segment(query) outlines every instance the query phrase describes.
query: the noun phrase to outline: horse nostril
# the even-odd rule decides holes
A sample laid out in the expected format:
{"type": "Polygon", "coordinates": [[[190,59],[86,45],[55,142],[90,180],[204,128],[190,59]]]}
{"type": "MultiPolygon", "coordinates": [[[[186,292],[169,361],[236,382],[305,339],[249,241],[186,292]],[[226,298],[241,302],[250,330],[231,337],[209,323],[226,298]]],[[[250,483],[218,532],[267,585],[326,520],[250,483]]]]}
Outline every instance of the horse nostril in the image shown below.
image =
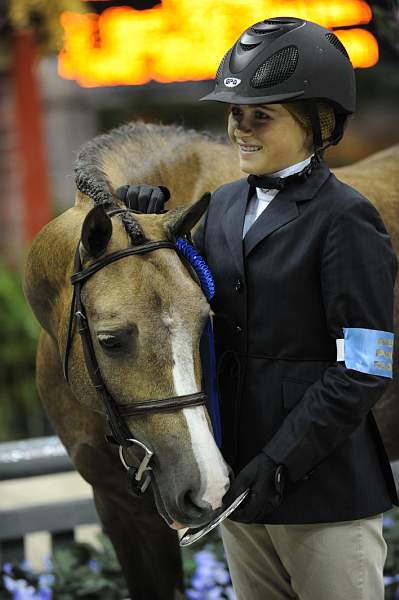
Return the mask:
{"type": "Polygon", "coordinates": [[[195,494],[196,494],[195,490],[187,490],[183,496],[183,510],[187,513],[194,516],[198,516],[203,513],[203,511],[209,509],[209,504],[197,499],[195,494]]]}

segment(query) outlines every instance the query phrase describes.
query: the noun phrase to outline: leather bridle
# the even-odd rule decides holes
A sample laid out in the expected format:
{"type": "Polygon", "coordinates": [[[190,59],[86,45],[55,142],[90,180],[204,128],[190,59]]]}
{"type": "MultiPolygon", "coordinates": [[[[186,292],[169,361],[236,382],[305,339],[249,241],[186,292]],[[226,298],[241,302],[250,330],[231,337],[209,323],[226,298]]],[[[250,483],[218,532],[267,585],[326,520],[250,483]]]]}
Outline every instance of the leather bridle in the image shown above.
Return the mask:
{"type": "MultiPolygon", "coordinates": [[[[151,478],[148,472],[152,470],[148,465],[154,453],[147,445],[134,438],[126,422],[126,418],[141,414],[155,413],[161,411],[172,411],[181,410],[187,407],[206,405],[207,395],[202,392],[160,399],[141,401],[133,401],[128,404],[119,405],[108,391],[101,374],[94,350],[85,309],[81,297],[81,290],[84,283],[87,279],[105,266],[115,261],[131,255],[144,254],[159,249],[168,248],[176,251],[187,266],[192,276],[196,273],[174,243],[166,240],[152,241],[133,247],[129,247],[106,255],[83,269],[79,251],[81,240],[79,240],[74,257],[74,272],[71,279],[74,288],[70,311],[63,365],[64,377],[68,382],[68,360],[72,343],[74,322],[76,322],[81,338],[86,367],[92,383],[105,408],[107,419],[111,434],[106,436],[107,441],[119,445],[119,453],[121,461],[128,473],[129,491],[136,496],[143,494],[151,482],[151,478]],[[134,445],[138,446],[146,452],[138,468],[130,466],[126,463],[123,453],[123,449],[134,445]],[[146,472],[145,480],[141,479],[146,472]]],[[[129,212],[137,212],[130,209],[115,209],[107,212],[108,216],[129,212]]]]}

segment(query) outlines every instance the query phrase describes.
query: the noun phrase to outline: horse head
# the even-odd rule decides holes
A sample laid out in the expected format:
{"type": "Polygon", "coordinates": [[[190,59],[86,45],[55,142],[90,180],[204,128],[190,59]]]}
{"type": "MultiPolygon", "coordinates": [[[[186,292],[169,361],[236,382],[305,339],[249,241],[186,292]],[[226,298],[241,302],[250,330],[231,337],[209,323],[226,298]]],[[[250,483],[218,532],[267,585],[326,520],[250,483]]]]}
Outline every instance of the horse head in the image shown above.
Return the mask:
{"type": "MultiPolygon", "coordinates": [[[[220,512],[223,497],[229,486],[229,466],[225,463],[213,437],[210,419],[203,402],[184,406],[179,401],[179,397],[200,397],[202,376],[199,349],[200,339],[211,310],[205,295],[175,248],[176,239],[188,233],[205,212],[211,195],[206,193],[192,206],[173,209],[163,214],[134,214],[126,209],[106,212],[100,204],[89,210],[83,221],[77,255],[80,273],[90,274],[79,282],[78,296],[85,314],[78,316],[87,324],[90,350],[86,349],[73,338],[65,341],[68,379],[73,392],[80,402],[94,410],[108,415],[98,390],[103,384],[107,394],[124,415],[125,438],[136,440],[151,453],[150,473],[157,509],[171,527],[178,528],[185,526],[198,527],[208,522],[220,512]],[[156,410],[164,399],[174,399],[172,409],[156,410]],[[149,410],[135,411],[144,404],[149,410]],[[94,355],[95,363],[90,370],[90,362],[94,355]]],[[[122,455],[124,464],[133,464],[142,458],[137,445],[128,445],[122,455]]]]}

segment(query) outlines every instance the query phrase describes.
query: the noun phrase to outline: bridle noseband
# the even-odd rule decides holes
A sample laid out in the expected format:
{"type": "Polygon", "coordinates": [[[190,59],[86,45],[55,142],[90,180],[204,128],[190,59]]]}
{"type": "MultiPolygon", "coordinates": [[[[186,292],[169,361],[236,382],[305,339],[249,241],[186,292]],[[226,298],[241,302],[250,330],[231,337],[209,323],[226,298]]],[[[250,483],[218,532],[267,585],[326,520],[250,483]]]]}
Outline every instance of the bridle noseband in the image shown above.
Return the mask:
{"type": "MultiPolygon", "coordinates": [[[[101,374],[94,350],[85,309],[81,297],[81,290],[84,282],[95,273],[110,263],[130,255],[145,254],[158,249],[167,248],[175,250],[183,260],[193,277],[198,281],[195,271],[174,242],[164,240],[151,241],[135,247],[129,247],[109,254],[99,259],[83,270],[79,251],[81,239],[79,240],[74,257],[74,272],[70,280],[74,287],[69,318],[63,364],[64,377],[68,382],[68,360],[72,343],[74,322],[76,322],[81,338],[86,367],[92,383],[105,408],[107,419],[111,434],[106,436],[107,441],[119,445],[119,453],[121,461],[128,473],[129,491],[136,496],[143,494],[151,482],[151,478],[148,472],[152,470],[148,464],[153,455],[153,451],[145,444],[133,438],[125,419],[140,414],[144,414],[162,411],[175,411],[189,407],[205,405],[207,398],[206,394],[202,392],[162,399],[139,401],[121,405],[117,403],[107,389],[101,374]],[[126,463],[123,453],[123,449],[134,445],[139,446],[146,453],[138,468],[130,466],[126,463]],[[141,481],[145,472],[145,479],[141,481]]],[[[107,212],[108,216],[128,212],[136,212],[131,209],[115,209],[107,212]]]]}

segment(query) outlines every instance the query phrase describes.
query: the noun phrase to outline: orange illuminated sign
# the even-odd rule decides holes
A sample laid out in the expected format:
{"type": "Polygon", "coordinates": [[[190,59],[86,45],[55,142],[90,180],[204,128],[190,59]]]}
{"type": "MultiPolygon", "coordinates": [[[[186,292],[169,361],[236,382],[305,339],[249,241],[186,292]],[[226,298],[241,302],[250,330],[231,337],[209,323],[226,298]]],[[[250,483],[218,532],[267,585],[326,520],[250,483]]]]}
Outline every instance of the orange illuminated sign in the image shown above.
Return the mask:
{"type": "Polygon", "coordinates": [[[246,0],[163,0],[162,4],[147,10],[140,11],[127,7],[107,8],[101,15],[64,12],[60,18],[64,31],[64,46],[59,55],[58,65],[59,73],[63,78],[76,80],[81,86],[89,87],[94,86],[144,84],[150,81],[165,82],[213,79],[220,60],[245,29],[254,23],[275,16],[290,16],[308,19],[334,31],[345,47],[354,67],[371,67],[378,62],[378,45],[374,35],[358,26],[371,22],[372,14],[369,4],[362,0],[310,0],[306,2],[293,0],[259,0],[253,3],[246,0]]]}

